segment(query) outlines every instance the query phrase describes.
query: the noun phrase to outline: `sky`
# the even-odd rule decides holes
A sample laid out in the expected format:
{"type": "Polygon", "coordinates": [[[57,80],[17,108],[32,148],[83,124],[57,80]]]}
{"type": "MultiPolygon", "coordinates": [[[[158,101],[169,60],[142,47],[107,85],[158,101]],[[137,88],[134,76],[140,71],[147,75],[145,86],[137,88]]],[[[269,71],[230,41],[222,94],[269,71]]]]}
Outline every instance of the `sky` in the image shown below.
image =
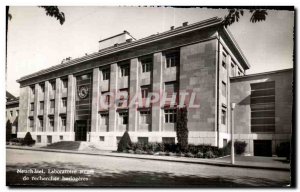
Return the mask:
{"type": "MultiPolygon", "coordinates": [[[[66,20],[64,24],[60,26],[59,21],[46,15],[44,10],[35,6],[11,6],[10,11],[12,18],[8,25],[7,76],[6,89],[14,95],[19,97],[19,84],[15,81],[24,76],[55,65],[60,64],[63,59],[69,57],[75,58],[83,56],[87,53],[98,52],[98,41],[105,38],[118,34],[126,30],[133,36],[138,39],[169,30],[171,26],[179,27],[184,22],[193,23],[216,16],[223,17],[227,14],[228,9],[186,8],[156,7],[125,7],[121,6],[117,7],[94,7],[90,6],[84,7],[75,7],[59,6],[60,11],[64,12],[66,20]]],[[[230,26],[229,29],[252,67],[245,73],[249,74],[291,68],[293,67],[293,40],[294,12],[288,11],[268,10],[267,21],[252,24],[249,21],[251,15],[247,14],[241,18],[239,22],[230,26]]]]}

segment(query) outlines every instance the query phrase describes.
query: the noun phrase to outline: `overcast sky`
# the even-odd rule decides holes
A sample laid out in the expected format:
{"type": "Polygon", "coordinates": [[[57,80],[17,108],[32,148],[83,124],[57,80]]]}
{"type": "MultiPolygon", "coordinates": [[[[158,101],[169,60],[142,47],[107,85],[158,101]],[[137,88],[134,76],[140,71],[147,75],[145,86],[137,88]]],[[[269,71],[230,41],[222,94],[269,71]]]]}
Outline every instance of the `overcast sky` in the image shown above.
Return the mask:
{"type": "MultiPolygon", "coordinates": [[[[8,36],[7,80],[6,89],[16,96],[19,96],[19,85],[16,80],[24,76],[60,63],[64,58],[69,57],[76,58],[82,56],[86,53],[90,53],[98,51],[98,41],[127,30],[133,36],[138,39],[160,32],[166,31],[173,25],[176,27],[188,20],[189,24],[216,16],[223,17],[228,13],[226,9],[181,8],[161,8],[113,7],[59,7],[65,14],[66,20],[64,24],[60,25],[56,19],[46,16],[43,9],[36,7],[10,7],[10,12],[13,18],[9,21],[8,36]]],[[[251,65],[251,69],[246,72],[248,74],[289,68],[293,67],[293,33],[294,13],[289,11],[275,11],[269,10],[267,20],[264,22],[253,24],[249,22],[249,15],[246,14],[239,22],[229,27],[229,28],[246,57],[251,65]]]]}

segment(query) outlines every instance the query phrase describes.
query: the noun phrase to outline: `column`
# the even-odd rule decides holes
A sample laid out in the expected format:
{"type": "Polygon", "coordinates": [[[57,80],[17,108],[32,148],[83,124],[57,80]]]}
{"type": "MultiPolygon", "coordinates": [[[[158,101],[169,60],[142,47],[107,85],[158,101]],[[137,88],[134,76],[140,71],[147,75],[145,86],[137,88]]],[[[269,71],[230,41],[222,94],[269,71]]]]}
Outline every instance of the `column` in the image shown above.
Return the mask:
{"type": "MultiPolygon", "coordinates": [[[[131,99],[133,99],[138,92],[139,88],[138,90],[138,67],[139,61],[138,63],[138,58],[133,58],[135,59],[131,59],[130,64],[130,73],[129,94],[128,105],[132,102],[131,99]]],[[[137,131],[137,117],[138,113],[137,108],[138,105],[135,104],[129,107],[129,131],[137,131]]]]}
{"type": "Polygon", "coordinates": [[[35,84],[35,88],[34,101],[34,114],[33,112],[34,118],[34,126],[32,132],[37,132],[38,130],[38,117],[39,101],[39,84],[35,84]]]}
{"type": "Polygon", "coordinates": [[[61,83],[61,79],[59,78],[56,79],[56,85],[55,98],[55,102],[54,119],[54,130],[52,131],[57,132],[59,131],[59,123],[60,119],[59,115],[61,99],[61,88],[62,90],[61,83]]]}
{"type": "Polygon", "coordinates": [[[66,113],[67,111],[66,124],[66,132],[74,132],[74,128],[75,110],[75,94],[76,90],[75,83],[75,77],[71,74],[72,75],[68,75],[68,83],[67,100],[67,106],[66,113]]]}
{"type": "Polygon", "coordinates": [[[110,98],[109,118],[109,132],[115,132],[116,130],[116,116],[117,116],[116,112],[115,99],[117,91],[117,78],[118,72],[117,74],[118,67],[117,63],[113,63],[115,64],[111,64],[110,81],[110,91],[113,96],[113,97],[110,98]]]}
{"type": "Polygon", "coordinates": [[[91,119],[92,117],[91,124],[91,132],[96,132],[98,127],[98,122],[99,114],[98,116],[99,106],[99,98],[100,100],[99,93],[99,86],[100,80],[99,76],[100,72],[99,68],[95,68],[93,69],[93,73],[92,96],[92,112],[91,119]]]}
{"type": "Polygon", "coordinates": [[[44,100],[44,107],[43,122],[43,132],[47,132],[48,130],[48,114],[50,105],[49,94],[50,88],[49,84],[50,85],[49,81],[46,81],[45,84],[44,100]]]}
{"type": "MultiPolygon", "coordinates": [[[[153,57],[153,85],[152,89],[153,93],[161,94],[162,90],[162,79],[163,57],[161,52],[157,53],[155,53],[153,57]]],[[[152,109],[151,113],[152,117],[152,131],[161,131],[161,111],[160,102],[159,102],[152,105],[152,109]]]]}

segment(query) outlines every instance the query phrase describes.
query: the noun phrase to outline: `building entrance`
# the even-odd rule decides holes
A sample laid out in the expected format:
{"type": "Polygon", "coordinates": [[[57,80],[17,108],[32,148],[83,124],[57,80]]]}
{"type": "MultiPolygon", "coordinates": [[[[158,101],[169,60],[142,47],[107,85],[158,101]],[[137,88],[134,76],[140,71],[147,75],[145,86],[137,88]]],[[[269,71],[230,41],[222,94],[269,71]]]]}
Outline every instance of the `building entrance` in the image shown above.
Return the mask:
{"type": "Polygon", "coordinates": [[[85,120],[77,120],[75,124],[75,141],[86,141],[87,137],[87,121],[85,120]]]}

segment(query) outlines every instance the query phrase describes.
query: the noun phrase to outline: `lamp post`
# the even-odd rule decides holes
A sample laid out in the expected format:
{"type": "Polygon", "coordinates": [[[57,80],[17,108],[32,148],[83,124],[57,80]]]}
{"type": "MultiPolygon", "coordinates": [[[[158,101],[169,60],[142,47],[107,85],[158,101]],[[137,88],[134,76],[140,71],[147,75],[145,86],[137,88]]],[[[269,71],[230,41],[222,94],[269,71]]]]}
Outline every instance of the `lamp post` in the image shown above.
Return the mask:
{"type": "Polygon", "coordinates": [[[234,110],[236,103],[231,103],[231,163],[233,164],[235,163],[234,148],[234,110]]]}

